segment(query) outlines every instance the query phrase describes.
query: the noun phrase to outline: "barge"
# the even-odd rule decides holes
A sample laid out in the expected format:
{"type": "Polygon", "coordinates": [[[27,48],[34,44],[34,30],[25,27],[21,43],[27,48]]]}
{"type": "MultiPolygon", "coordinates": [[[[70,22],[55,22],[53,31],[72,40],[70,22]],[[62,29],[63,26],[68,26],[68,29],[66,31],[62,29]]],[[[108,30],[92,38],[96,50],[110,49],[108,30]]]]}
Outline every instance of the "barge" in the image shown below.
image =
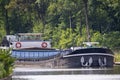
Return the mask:
{"type": "Polygon", "coordinates": [[[114,56],[113,52],[109,49],[104,47],[96,47],[92,45],[95,44],[99,44],[96,42],[85,42],[83,43],[87,45],[87,47],[81,47],[77,49],[71,50],[72,49],[66,50],[62,50],[52,49],[51,46],[51,42],[49,41],[41,40],[41,33],[19,33],[16,37],[16,39],[15,40],[10,43],[12,43],[11,47],[13,48],[12,51],[12,56],[16,58],[17,60],[18,61],[25,61],[23,62],[19,62],[16,64],[19,65],[23,63],[26,63],[28,65],[29,62],[29,65],[36,65],[36,64],[40,66],[40,67],[47,68],[77,68],[90,67],[94,68],[103,67],[113,67],[114,63],[114,56]],[[27,61],[28,63],[24,62],[27,61]]]}

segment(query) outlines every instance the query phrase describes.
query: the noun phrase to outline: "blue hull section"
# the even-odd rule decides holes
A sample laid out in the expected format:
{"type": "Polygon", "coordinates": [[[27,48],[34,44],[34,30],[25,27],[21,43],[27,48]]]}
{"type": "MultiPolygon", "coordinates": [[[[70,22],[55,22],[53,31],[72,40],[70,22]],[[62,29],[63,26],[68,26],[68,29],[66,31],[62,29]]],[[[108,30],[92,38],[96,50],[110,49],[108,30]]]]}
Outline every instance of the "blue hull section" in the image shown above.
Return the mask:
{"type": "Polygon", "coordinates": [[[12,50],[12,57],[15,57],[17,59],[33,59],[46,58],[54,56],[60,54],[60,51],[56,50],[12,50]]]}

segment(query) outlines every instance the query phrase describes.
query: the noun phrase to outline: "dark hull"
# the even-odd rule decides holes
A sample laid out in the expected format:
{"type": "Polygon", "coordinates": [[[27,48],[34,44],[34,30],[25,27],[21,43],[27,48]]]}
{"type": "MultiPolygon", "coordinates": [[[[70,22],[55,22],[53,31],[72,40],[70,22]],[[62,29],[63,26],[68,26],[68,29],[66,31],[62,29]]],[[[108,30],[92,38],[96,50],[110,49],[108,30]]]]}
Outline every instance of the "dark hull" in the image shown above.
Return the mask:
{"type": "Polygon", "coordinates": [[[56,57],[49,59],[51,58],[47,59],[42,60],[44,59],[37,60],[37,59],[33,61],[31,60],[27,61],[29,60],[20,61],[16,62],[16,65],[19,65],[30,66],[28,67],[33,66],[31,67],[36,66],[37,66],[41,68],[83,68],[87,67],[87,68],[91,67],[94,68],[105,67],[109,68],[107,67],[113,67],[114,63],[113,61],[113,57],[107,56],[94,55],[92,56],[83,56],[69,57],[59,57],[61,56],[56,57]],[[88,62],[89,62],[90,57],[94,58],[92,64],[90,65],[84,65],[88,62]],[[99,60],[100,57],[101,59],[104,64],[104,58],[106,58],[106,64],[104,65],[100,65],[99,60]],[[81,61],[81,58],[84,57],[85,60],[83,61],[85,61],[82,65],[81,61]]]}
{"type": "MultiPolygon", "coordinates": [[[[108,49],[100,48],[89,48],[87,49],[80,49],[72,52],[68,54],[62,54],[64,55],[59,54],[59,55],[57,54],[51,58],[48,57],[48,59],[44,59],[38,58],[37,59],[36,58],[37,62],[23,62],[27,64],[25,65],[37,65],[42,68],[75,68],[90,67],[96,67],[94,68],[101,67],[113,67],[114,63],[114,59],[112,51],[108,49]]],[[[22,64],[21,62],[17,63],[20,65],[20,63],[22,64]]],[[[35,61],[35,58],[34,60],[35,61]]]]}
{"type": "Polygon", "coordinates": [[[63,56],[63,58],[62,58],[66,63],[61,64],[63,63],[61,63],[59,64],[66,65],[64,66],[72,68],[87,67],[113,67],[114,63],[114,58],[113,53],[110,49],[102,48],[88,48],[84,49],[81,49],[74,51],[71,53],[63,56]]]}
{"type": "Polygon", "coordinates": [[[67,63],[60,63],[63,65],[67,67],[72,68],[86,67],[113,67],[114,62],[113,61],[113,57],[109,56],[93,55],[89,55],[85,56],[83,54],[83,56],[69,57],[63,58],[63,60],[67,63]],[[84,62],[82,62],[82,60],[80,59],[84,58],[84,62]],[[90,59],[92,58],[92,60],[90,63],[90,59]],[[106,58],[106,63],[105,61],[106,58]]]}

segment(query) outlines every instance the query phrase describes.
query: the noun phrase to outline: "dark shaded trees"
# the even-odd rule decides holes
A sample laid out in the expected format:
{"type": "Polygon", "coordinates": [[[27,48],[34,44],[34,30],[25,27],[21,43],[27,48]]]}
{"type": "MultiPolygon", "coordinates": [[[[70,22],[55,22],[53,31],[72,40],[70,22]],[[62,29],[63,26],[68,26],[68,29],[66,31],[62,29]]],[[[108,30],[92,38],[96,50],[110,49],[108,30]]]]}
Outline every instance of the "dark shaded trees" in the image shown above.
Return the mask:
{"type": "Polygon", "coordinates": [[[87,41],[90,42],[91,41],[90,37],[91,39],[90,34],[89,28],[88,15],[88,0],[83,0],[84,7],[85,11],[84,14],[85,12],[85,17],[86,27],[86,31],[87,35],[86,33],[87,37],[87,41]]]}
{"type": "MultiPolygon", "coordinates": [[[[0,2],[4,3],[4,5],[0,5],[0,18],[1,32],[4,32],[4,27],[6,31],[6,34],[13,34],[21,32],[41,32],[45,34],[44,39],[52,39],[52,44],[53,46],[58,48],[62,47],[63,48],[67,48],[74,45],[74,46],[78,46],[82,44],[83,41],[100,41],[103,45],[105,42],[104,38],[105,39],[107,39],[107,38],[111,39],[111,36],[103,36],[103,35],[107,35],[111,33],[113,33],[111,35],[115,33],[117,33],[117,36],[120,29],[120,16],[119,18],[120,12],[120,1],[118,0],[71,0],[6,0],[1,0],[0,2]],[[64,44],[65,46],[61,45],[64,44]]],[[[119,46],[115,44],[114,46],[119,46]]]]}
{"type": "Polygon", "coordinates": [[[0,0],[0,4],[1,12],[2,15],[0,16],[3,16],[3,20],[5,25],[6,34],[10,34],[10,30],[8,18],[8,10],[6,9],[6,5],[8,5],[10,1],[11,0],[0,0]]]}

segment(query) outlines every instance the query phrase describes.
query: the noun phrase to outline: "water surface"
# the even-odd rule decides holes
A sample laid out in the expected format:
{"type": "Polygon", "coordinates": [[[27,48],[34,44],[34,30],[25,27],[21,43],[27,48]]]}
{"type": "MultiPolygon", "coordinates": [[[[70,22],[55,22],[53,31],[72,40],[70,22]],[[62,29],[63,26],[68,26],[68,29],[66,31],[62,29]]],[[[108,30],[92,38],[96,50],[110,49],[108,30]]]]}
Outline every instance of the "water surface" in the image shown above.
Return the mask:
{"type": "Polygon", "coordinates": [[[11,80],[120,80],[120,66],[118,65],[117,65],[112,68],[86,68],[70,69],[51,69],[35,68],[28,68],[22,67],[24,68],[16,67],[14,70],[13,79],[11,80]]]}

